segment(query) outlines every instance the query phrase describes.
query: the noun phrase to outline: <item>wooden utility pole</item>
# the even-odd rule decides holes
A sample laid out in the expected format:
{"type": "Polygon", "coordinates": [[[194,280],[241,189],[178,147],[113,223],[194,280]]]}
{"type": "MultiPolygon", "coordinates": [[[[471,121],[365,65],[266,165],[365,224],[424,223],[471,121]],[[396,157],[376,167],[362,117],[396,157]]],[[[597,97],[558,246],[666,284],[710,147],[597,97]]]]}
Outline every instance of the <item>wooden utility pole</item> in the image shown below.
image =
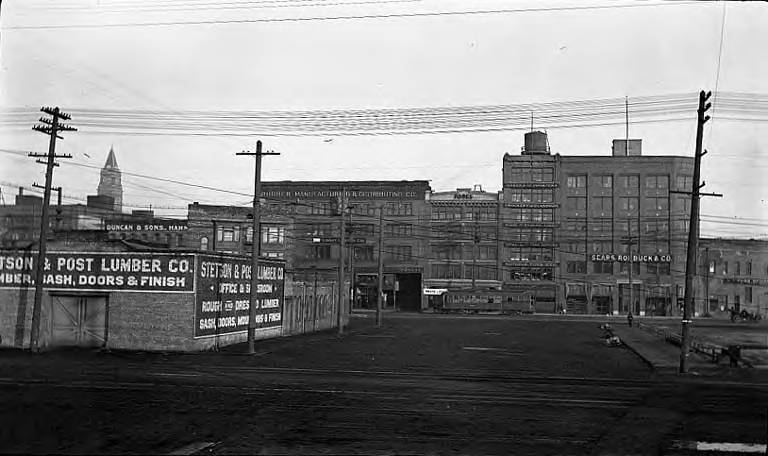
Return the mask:
{"type": "Polygon", "coordinates": [[[378,290],[377,297],[376,320],[377,327],[382,327],[382,310],[383,288],[383,240],[384,236],[383,213],[383,206],[379,208],[379,228],[378,251],[378,290]]]}
{"type": "Polygon", "coordinates": [[[35,293],[31,326],[30,345],[31,351],[39,351],[39,339],[43,283],[43,275],[49,225],[48,217],[53,168],[60,165],[55,162],[55,158],[72,158],[69,154],[55,155],[56,139],[64,139],[57,133],[63,131],[78,131],[73,127],[60,123],[58,119],[71,120],[70,116],[58,108],[42,107],[41,111],[51,116],[51,120],[42,116],[39,120],[43,125],[33,125],[33,130],[49,135],[49,150],[47,154],[30,153],[29,157],[37,157],[36,163],[46,164],[46,176],[41,217],[41,224],[35,275],[35,293]],[[45,157],[45,161],[38,159],[45,157]]]}
{"type": "Polygon", "coordinates": [[[697,113],[697,129],[694,162],[694,173],[691,194],[691,206],[687,250],[684,296],[684,305],[681,336],[681,347],[679,373],[688,373],[688,357],[690,349],[690,331],[694,277],[696,272],[697,237],[698,231],[700,189],[705,185],[700,183],[701,157],[706,154],[706,150],[702,152],[703,130],[704,124],[711,118],[704,113],[711,108],[711,103],[707,102],[712,93],[701,91],[699,95],[699,103],[697,113]]]}
{"type": "Polygon", "coordinates": [[[349,209],[349,231],[350,237],[348,271],[349,275],[350,287],[348,294],[350,298],[350,302],[347,311],[351,315],[355,296],[354,275],[354,251],[355,245],[354,240],[353,210],[353,208],[350,204],[349,209]]]}
{"type": "Polygon", "coordinates": [[[281,155],[272,151],[266,152],[262,152],[262,141],[258,140],[256,144],[256,152],[245,151],[235,154],[239,156],[255,156],[255,175],[254,188],[253,209],[252,228],[251,277],[248,330],[247,332],[248,350],[249,355],[255,353],[255,326],[256,308],[258,304],[257,292],[261,233],[260,228],[261,163],[261,157],[267,155],[281,155]]]}
{"type": "Polygon", "coordinates": [[[479,239],[478,228],[478,221],[479,211],[475,213],[475,217],[473,231],[473,250],[472,273],[472,288],[474,291],[476,284],[476,275],[477,253],[479,239]]]}
{"type": "Polygon", "coordinates": [[[705,274],[705,284],[704,310],[703,314],[705,315],[710,312],[709,303],[709,280],[710,268],[709,251],[709,247],[705,247],[705,263],[706,267],[705,274]]]}
{"type": "Polygon", "coordinates": [[[339,269],[338,274],[339,285],[338,286],[338,307],[337,316],[338,334],[344,334],[344,309],[345,295],[346,295],[344,282],[345,276],[344,272],[345,236],[345,230],[346,190],[343,186],[339,202],[340,234],[339,269]]]}

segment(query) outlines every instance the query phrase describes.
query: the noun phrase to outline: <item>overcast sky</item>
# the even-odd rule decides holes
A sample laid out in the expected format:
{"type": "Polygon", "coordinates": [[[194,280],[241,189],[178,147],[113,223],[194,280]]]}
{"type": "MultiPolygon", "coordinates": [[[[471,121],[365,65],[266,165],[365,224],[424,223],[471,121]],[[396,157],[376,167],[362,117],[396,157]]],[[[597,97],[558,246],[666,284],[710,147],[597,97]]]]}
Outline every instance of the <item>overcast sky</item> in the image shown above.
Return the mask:
{"type": "MultiPolygon", "coordinates": [[[[224,2],[209,0],[27,0],[3,2],[0,14],[0,181],[7,204],[18,186],[44,182],[43,167],[13,151],[46,151],[48,138],[31,130],[43,105],[60,106],[66,111],[139,109],[165,113],[188,111],[276,111],[446,107],[520,104],[679,94],[689,94],[694,107],[699,89],[768,95],[768,5],[761,3],[639,1],[532,2],[519,0],[398,0],[232,0],[224,2]],[[474,13],[432,15],[432,13],[462,11],[474,13]],[[358,16],[353,19],[329,20],[341,16],[358,16]]],[[[62,185],[65,194],[79,199],[96,192],[98,170],[70,164],[102,165],[113,144],[121,170],[247,193],[252,191],[253,161],[233,154],[253,147],[257,137],[282,156],[264,158],[263,180],[302,180],[425,179],[438,191],[481,184],[485,190],[500,191],[503,153],[519,154],[524,131],[512,125],[505,131],[366,136],[275,136],[266,131],[247,136],[134,135],[129,120],[124,131],[106,132],[72,118],[79,131],[65,134],[56,151],[74,155],[55,170],[55,185],[62,185]]],[[[719,117],[717,99],[712,123],[707,125],[702,173],[708,190],[726,194],[723,198],[702,201],[703,235],[750,236],[768,234],[768,188],[763,177],[768,169],[768,108],[756,95],[748,113],[732,103],[719,117]]],[[[184,216],[189,202],[246,205],[248,197],[123,175],[126,205],[162,208],[161,215],[184,216]]],[[[643,155],[694,155],[695,109],[668,122],[630,123],[630,137],[643,138],[643,155]]],[[[622,121],[611,125],[571,128],[547,127],[552,152],[564,155],[610,155],[611,139],[625,137],[622,121]]]]}

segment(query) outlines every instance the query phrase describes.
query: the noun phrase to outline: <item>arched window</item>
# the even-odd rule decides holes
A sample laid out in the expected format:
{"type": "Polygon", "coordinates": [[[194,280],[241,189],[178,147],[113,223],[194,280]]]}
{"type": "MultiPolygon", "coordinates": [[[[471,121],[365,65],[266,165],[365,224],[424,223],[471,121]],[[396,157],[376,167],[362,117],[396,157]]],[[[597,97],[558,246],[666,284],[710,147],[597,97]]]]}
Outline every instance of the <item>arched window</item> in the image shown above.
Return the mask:
{"type": "Polygon", "coordinates": [[[200,240],[200,250],[205,251],[209,250],[208,249],[208,241],[209,243],[208,237],[202,237],[200,240]]]}

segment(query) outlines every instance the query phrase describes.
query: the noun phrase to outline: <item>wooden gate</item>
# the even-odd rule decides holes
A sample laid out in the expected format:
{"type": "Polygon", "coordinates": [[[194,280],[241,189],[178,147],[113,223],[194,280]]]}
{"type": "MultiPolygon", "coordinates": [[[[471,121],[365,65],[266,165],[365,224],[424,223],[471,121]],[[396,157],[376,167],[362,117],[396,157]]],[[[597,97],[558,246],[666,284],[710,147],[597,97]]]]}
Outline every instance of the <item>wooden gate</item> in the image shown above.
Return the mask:
{"type": "Polygon", "coordinates": [[[60,346],[99,347],[106,345],[106,320],[107,304],[105,296],[77,296],[53,295],[51,303],[52,326],[51,339],[51,346],[60,346]]]}

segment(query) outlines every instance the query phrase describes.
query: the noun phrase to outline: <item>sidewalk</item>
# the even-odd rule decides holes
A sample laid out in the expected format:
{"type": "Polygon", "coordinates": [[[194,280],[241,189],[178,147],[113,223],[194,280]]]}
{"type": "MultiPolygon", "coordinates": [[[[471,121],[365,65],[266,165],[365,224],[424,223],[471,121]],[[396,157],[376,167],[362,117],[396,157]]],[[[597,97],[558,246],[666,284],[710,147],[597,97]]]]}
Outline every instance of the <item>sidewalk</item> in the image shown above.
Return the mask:
{"type": "MultiPolygon", "coordinates": [[[[680,360],[680,347],[665,341],[665,340],[635,326],[631,328],[625,325],[612,325],[613,333],[619,337],[623,343],[647,363],[655,371],[661,373],[674,373],[678,372],[680,360]]],[[[693,352],[688,356],[690,371],[718,371],[724,368],[711,362],[702,355],[693,352]]]]}

